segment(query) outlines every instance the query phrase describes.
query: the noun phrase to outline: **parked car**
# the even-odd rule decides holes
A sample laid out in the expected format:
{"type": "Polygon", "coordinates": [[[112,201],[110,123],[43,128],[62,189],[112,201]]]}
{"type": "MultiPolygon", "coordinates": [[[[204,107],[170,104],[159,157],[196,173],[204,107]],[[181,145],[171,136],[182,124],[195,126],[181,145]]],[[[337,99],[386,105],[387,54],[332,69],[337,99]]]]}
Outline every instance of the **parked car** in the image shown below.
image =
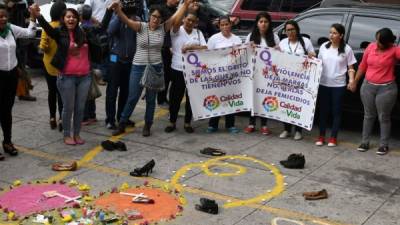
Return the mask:
{"type": "MultiPolygon", "coordinates": [[[[35,37],[35,38],[31,39],[31,42],[28,47],[28,52],[27,65],[31,68],[42,68],[43,64],[42,59],[43,59],[43,55],[39,49],[38,47],[40,42],[41,32],[42,31],[40,27],[39,26],[35,37]]],[[[46,20],[50,22],[51,21],[50,12],[51,7],[55,1],[56,0],[51,0],[49,3],[43,4],[38,7],[40,7],[40,11],[43,16],[46,20]]],[[[67,8],[72,8],[76,9],[84,3],[84,0],[63,0],[66,4],[67,8]]]]}
{"type": "Polygon", "coordinates": [[[307,9],[318,6],[321,0],[236,0],[231,10],[231,15],[240,19],[239,23],[238,28],[241,31],[242,35],[248,34],[254,25],[254,22],[257,14],[262,11],[266,11],[270,14],[272,18],[273,26],[274,27],[289,19],[294,18],[298,13],[302,12],[307,9]]]}
{"type": "MultiPolygon", "coordinates": [[[[309,37],[315,49],[319,50],[319,45],[328,40],[330,26],[334,23],[340,23],[344,25],[346,29],[345,41],[350,45],[353,50],[358,62],[361,62],[363,51],[369,43],[375,41],[375,35],[376,31],[382,28],[387,27],[391,29],[397,37],[396,44],[399,44],[400,28],[400,5],[393,5],[389,8],[382,6],[378,7],[365,5],[362,7],[356,7],[352,4],[351,7],[319,8],[307,11],[298,15],[294,20],[298,22],[302,34],[309,37]]],[[[359,82],[357,93],[346,92],[343,105],[345,111],[361,116],[363,112],[363,108],[360,97],[359,89],[362,82],[359,82]]],[[[281,39],[285,37],[285,33],[283,24],[273,29],[281,39]]],[[[400,105],[398,101],[393,111],[393,117],[400,120],[400,105]]],[[[400,63],[396,68],[396,73],[398,84],[400,80],[400,63]]]]}

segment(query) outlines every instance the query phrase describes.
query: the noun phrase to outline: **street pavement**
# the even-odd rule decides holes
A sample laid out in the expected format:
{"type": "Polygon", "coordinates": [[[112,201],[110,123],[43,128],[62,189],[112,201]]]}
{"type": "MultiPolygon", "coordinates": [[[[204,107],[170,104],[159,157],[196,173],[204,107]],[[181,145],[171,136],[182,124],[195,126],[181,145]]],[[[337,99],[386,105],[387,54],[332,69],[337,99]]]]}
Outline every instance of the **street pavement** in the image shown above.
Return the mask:
{"type": "MultiPolygon", "coordinates": [[[[35,102],[28,102],[16,100],[13,112],[13,141],[21,151],[19,156],[0,162],[0,187],[8,187],[17,179],[25,183],[40,180],[69,180],[73,178],[92,187],[91,193],[96,195],[100,192],[119,186],[125,182],[131,185],[141,185],[146,181],[162,184],[171,184],[174,180],[181,189],[182,195],[187,201],[181,216],[164,224],[190,225],[254,225],[258,224],[289,225],[301,224],[318,225],[400,225],[400,145],[399,136],[395,134],[391,142],[391,152],[383,157],[375,154],[379,138],[374,134],[371,151],[363,153],[356,150],[361,137],[360,128],[340,131],[339,146],[334,148],[314,146],[314,141],[317,135],[317,126],[310,132],[304,132],[304,139],[299,141],[291,139],[278,139],[283,125],[272,120],[268,124],[273,133],[269,136],[264,136],[257,132],[252,134],[230,134],[223,129],[223,121],[220,121],[220,131],[214,134],[206,134],[207,121],[194,121],[195,133],[187,134],[183,130],[182,116],[178,119],[177,132],[165,133],[164,129],[168,122],[168,110],[157,108],[151,136],[146,138],[141,135],[145,105],[144,101],[140,101],[131,118],[136,122],[138,127],[121,136],[111,139],[124,141],[128,148],[128,152],[114,151],[104,151],[100,146],[101,141],[111,138],[111,131],[105,128],[105,88],[101,87],[103,94],[97,101],[97,123],[84,127],[81,135],[87,142],[81,146],[67,146],[63,144],[61,132],[50,129],[47,102],[47,88],[45,80],[40,71],[35,71],[33,79],[34,89],[31,93],[39,99],[35,102]],[[301,170],[291,170],[282,167],[278,162],[293,153],[305,154],[306,162],[305,168],[301,170]],[[201,197],[215,199],[220,207],[219,215],[212,215],[194,210],[201,197]],[[155,159],[156,165],[149,178],[140,178],[128,176],[130,171],[145,164],[149,159],[155,159]],[[55,172],[50,169],[53,162],[77,160],[80,168],[74,172],[55,172]],[[227,156],[219,161],[209,162],[213,158],[199,153],[205,147],[219,148],[227,152],[227,156]],[[305,201],[301,193],[326,189],[329,195],[328,199],[313,201],[305,201]]],[[[237,127],[244,128],[249,120],[244,117],[237,117],[237,127]]],[[[363,118],[355,118],[354,122],[363,118]]],[[[345,127],[353,127],[347,123],[345,127]]]]}

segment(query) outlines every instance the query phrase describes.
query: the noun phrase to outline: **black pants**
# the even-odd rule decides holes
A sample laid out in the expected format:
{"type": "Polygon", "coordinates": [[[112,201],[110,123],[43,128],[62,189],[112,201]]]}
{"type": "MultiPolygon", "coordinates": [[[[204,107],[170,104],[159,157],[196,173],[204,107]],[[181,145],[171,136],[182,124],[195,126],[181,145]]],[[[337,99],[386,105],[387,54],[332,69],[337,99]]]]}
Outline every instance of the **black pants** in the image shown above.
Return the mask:
{"type": "MultiPolygon", "coordinates": [[[[230,128],[235,126],[235,116],[234,114],[230,114],[225,116],[225,128],[230,128]]],[[[218,128],[218,125],[220,117],[218,116],[219,117],[214,117],[209,120],[209,126],[214,128],[218,128]]]]}
{"type": "Polygon", "coordinates": [[[89,119],[96,119],[96,100],[94,99],[87,99],[85,105],[83,121],[87,121],[89,119]]]}
{"type": "Polygon", "coordinates": [[[48,74],[46,70],[45,75],[48,88],[48,103],[50,115],[50,118],[56,118],[57,103],[58,101],[58,107],[59,117],[61,120],[61,117],[63,106],[62,102],[61,97],[56,84],[57,78],[57,76],[53,76],[48,74]]]}
{"type": "Polygon", "coordinates": [[[0,121],[3,132],[4,139],[3,143],[7,144],[11,143],[12,121],[12,110],[16,94],[17,83],[18,81],[16,69],[15,67],[12,71],[0,71],[0,121]]]}
{"type": "MultiPolygon", "coordinates": [[[[293,124],[285,123],[284,124],[284,130],[290,133],[291,133],[292,125],[293,124]]],[[[300,133],[302,132],[302,128],[298,126],[295,126],[295,130],[296,132],[300,132],[300,133]]]]}
{"type": "Polygon", "coordinates": [[[171,87],[169,95],[170,105],[169,104],[170,118],[170,122],[172,123],[176,123],[181,102],[185,93],[186,93],[185,112],[185,117],[184,122],[186,123],[190,123],[192,118],[192,112],[188,95],[187,91],[185,91],[186,89],[183,72],[172,69],[171,83],[171,87]]]}
{"type": "MultiPolygon", "coordinates": [[[[249,121],[249,125],[251,125],[255,126],[256,125],[256,121],[257,117],[250,116],[249,121]]],[[[259,117],[261,122],[261,127],[268,125],[267,124],[267,118],[261,117],[259,117]]]]}
{"type": "Polygon", "coordinates": [[[115,119],[120,120],[121,114],[127,100],[129,91],[129,81],[131,69],[132,62],[124,62],[118,61],[114,63],[112,61],[110,64],[110,73],[109,80],[106,91],[106,123],[115,124],[115,119]],[[118,107],[116,111],[116,108],[117,96],[118,98],[118,107]]]}
{"type": "Polygon", "coordinates": [[[171,81],[173,71],[172,73],[172,69],[171,67],[172,59],[172,55],[169,48],[163,48],[161,52],[162,54],[162,58],[164,71],[165,89],[165,90],[158,93],[157,96],[157,103],[160,104],[167,102],[167,97],[169,85],[171,81]]]}

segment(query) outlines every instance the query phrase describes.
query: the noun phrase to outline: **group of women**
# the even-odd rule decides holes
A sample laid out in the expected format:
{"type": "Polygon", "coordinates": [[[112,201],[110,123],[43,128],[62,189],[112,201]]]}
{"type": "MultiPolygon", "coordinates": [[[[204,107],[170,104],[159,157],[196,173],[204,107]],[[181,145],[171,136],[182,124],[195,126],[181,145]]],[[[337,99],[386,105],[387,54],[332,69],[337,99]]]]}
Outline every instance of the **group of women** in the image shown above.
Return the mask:
{"type": "MultiPolygon", "coordinates": [[[[377,115],[380,121],[381,139],[377,154],[386,154],[389,149],[388,141],[390,134],[390,115],[397,96],[397,86],[395,81],[394,66],[400,58],[400,49],[394,43],[396,38],[390,29],[384,28],[376,32],[376,42],[369,45],[365,52],[357,73],[354,68],[356,61],[352,49],[344,42],[345,28],[340,24],[333,24],[329,31],[329,41],[321,45],[317,56],[309,39],[302,36],[298,24],[292,20],[286,22],[284,27],[287,38],[280,40],[273,32],[271,18],[268,13],[262,12],[257,15],[253,31],[247,36],[246,41],[257,45],[279,49],[285,52],[321,58],[323,62],[323,69],[318,97],[321,104],[319,119],[319,136],[315,144],[320,146],[325,144],[327,118],[330,113],[333,119],[331,132],[328,141],[328,146],[336,146],[341,117],[341,105],[346,88],[354,93],[361,78],[366,75],[361,88],[361,95],[365,113],[361,145],[357,150],[364,151],[369,150],[369,139],[377,115]]],[[[90,71],[91,67],[90,54],[91,38],[79,27],[79,13],[73,9],[64,9],[59,23],[50,24],[41,16],[39,7],[35,4],[31,6],[31,22],[29,27],[25,29],[7,24],[7,10],[0,4],[0,57],[2,62],[0,68],[0,100],[1,110],[0,119],[4,137],[3,148],[6,153],[17,156],[18,152],[11,142],[11,127],[12,121],[11,112],[15,96],[16,77],[15,38],[19,38],[33,36],[36,18],[53,42],[48,44],[57,46],[51,51],[52,57],[47,59],[58,75],[56,79],[48,74],[48,82],[52,87],[52,102],[56,101],[57,94],[61,95],[63,106],[61,119],[64,132],[64,143],[69,145],[84,144],[85,142],[80,136],[80,130],[84,108],[91,80],[90,71]],[[73,114],[73,126],[70,125],[73,114]]],[[[182,71],[181,55],[189,50],[223,48],[242,43],[241,39],[231,32],[232,24],[228,16],[220,17],[218,23],[220,32],[213,35],[206,40],[201,30],[196,28],[200,19],[192,6],[197,4],[197,0],[185,0],[172,17],[162,22],[163,10],[158,7],[151,7],[149,22],[141,22],[126,16],[119,2],[113,2],[108,9],[113,10],[123,23],[136,32],[136,49],[130,73],[128,98],[122,111],[117,130],[112,135],[123,134],[144,88],[139,84],[147,64],[151,64],[158,72],[163,69],[161,53],[165,34],[170,31],[172,43],[172,84],[170,88],[170,124],[165,128],[165,132],[173,132],[176,128],[176,123],[182,99],[186,92],[184,130],[189,133],[195,131],[191,125],[192,113],[182,71]]],[[[145,95],[146,101],[145,124],[142,132],[142,136],[151,136],[150,130],[154,120],[155,104],[157,93],[147,89],[145,95]]],[[[226,115],[225,126],[230,133],[236,133],[240,130],[235,125],[235,115],[226,115]]],[[[218,131],[219,116],[209,119],[208,134],[218,131]]],[[[250,117],[249,124],[244,130],[247,134],[256,131],[256,117],[250,117]]],[[[260,132],[265,135],[270,134],[266,118],[261,118],[260,132]]],[[[284,130],[279,137],[286,138],[291,135],[292,126],[284,123],[284,130]]],[[[301,128],[294,126],[294,140],[302,139],[301,128]]],[[[52,103],[51,124],[55,128],[55,104],[52,103]]],[[[0,160],[5,158],[0,153],[0,160]]]]}

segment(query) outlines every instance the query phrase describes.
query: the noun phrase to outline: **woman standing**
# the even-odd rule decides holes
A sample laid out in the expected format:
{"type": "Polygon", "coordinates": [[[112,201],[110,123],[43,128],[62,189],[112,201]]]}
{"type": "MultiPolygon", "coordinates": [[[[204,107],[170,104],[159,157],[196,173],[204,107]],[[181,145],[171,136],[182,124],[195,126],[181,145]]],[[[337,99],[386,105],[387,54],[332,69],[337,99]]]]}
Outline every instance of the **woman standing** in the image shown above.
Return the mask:
{"type": "MultiPolygon", "coordinates": [[[[111,7],[112,7],[118,15],[122,22],[126,23],[130,28],[137,32],[137,37],[136,41],[137,45],[136,52],[133,61],[133,65],[131,71],[129,87],[129,96],[122,112],[118,130],[112,134],[115,135],[119,135],[125,132],[125,129],[129,118],[134,110],[144,88],[139,84],[147,64],[151,64],[157,71],[161,71],[163,67],[161,54],[165,33],[169,31],[173,24],[180,23],[183,17],[183,16],[192,0],[186,0],[184,3],[170,19],[162,23],[163,11],[157,6],[150,8],[150,21],[147,23],[133,20],[128,18],[123,12],[119,3],[114,1],[111,7]]],[[[157,93],[158,92],[146,89],[146,101],[145,124],[143,128],[142,135],[146,137],[151,135],[150,130],[153,122],[155,107],[155,102],[157,93]]]]}
{"type": "Polygon", "coordinates": [[[320,105],[319,118],[319,137],[315,144],[319,146],[325,145],[326,125],[329,113],[331,113],[333,119],[331,133],[328,143],[328,147],[335,147],[337,144],[337,136],[341,121],[342,105],[342,101],[346,88],[346,72],[348,72],[349,78],[349,83],[353,82],[355,73],[354,66],[356,60],[353,52],[350,46],[346,44],[344,40],[345,30],[344,26],[340,24],[333,24],[330,29],[329,41],[321,45],[318,56],[322,61],[323,66],[318,95],[320,105]]]}
{"type": "Polygon", "coordinates": [[[383,155],[387,154],[389,150],[389,146],[388,142],[390,137],[391,127],[391,112],[396,100],[398,91],[395,79],[395,65],[400,59],[400,48],[394,45],[396,38],[393,33],[389,28],[384,28],[377,31],[376,36],[376,42],[369,45],[365,51],[354,81],[347,86],[351,91],[355,92],[357,88],[357,83],[365,74],[365,78],[362,84],[360,92],[361,98],[364,108],[364,118],[362,136],[362,140],[358,150],[363,152],[369,149],[370,136],[377,116],[380,124],[380,142],[379,147],[376,153],[379,155],[383,155]]]}
{"type": "MultiPolygon", "coordinates": [[[[314,49],[311,42],[308,38],[302,37],[299,26],[295,20],[290,20],[285,23],[285,31],[288,37],[280,41],[279,46],[281,50],[293,54],[303,55],[307,55],[310,57],[315,57],[314,49]]],[[[286,138],[290,136],[292,125],[288,123],[284,123],[284,131],[280,134],[279,138],[286,138]]],[[[294,140],[302,140],[302,128],[295,125],[295,131],[294,140]]]]}
{"type": "Polygon", "coordinates": [[[86,38],[91,34],[86,34],[79,25],[80,18],[78,13],[75,9],[69,8],[65,10],[62,16],[61,25],[59,28],[53,28],[40,14],[40,10],[38,7],[33,11],[37,14],[39,23],[49,36],[57,42],[57,50],[50,64],[59,70],[60,74],[57,78],[57,86],[62,98],[63,106],[62,117],[62,121],[64,132],[64,143],[68,145],[84,144],[85,142],[80,136],[81,124],[83,117],[84,110],[89,88],[91,83],[89,53],[90,38],[86,38]],[[73,130],[71,133],[71,121],[73,115],[73,130]]]}
{"type": "MultiPolygon", "coordinates": [[[[240,38],[231,32],[232,24],[228,16],[221,16],[219,19],[219,26],[220,32],[210,37],[207,44],[208,49],[212,49],[230,47],[236,45],[243,44],[240,38]]],[[[230,114],[225,116],[225,126],[227,130],[231,133],[238,133],[239,129],[235,127],[235,114],[230,114]]],[[[206,131],[208,133],[212,133],[218,131],[218,125],[220,117],[214,117],[209,120],[209,126],[206,131]]]]}
{"type": "MultiPolygon", "coordinates": [[[[61,132],[62,129],[61,118],[63,105],[62,104],[61,96],[57,88],[57,76],[61,73],[58,69],[51,65],[51,61],[55,54],[57,50],[57,45],[56,41],[48,36],[46,32],[42,32],[39,47],[44,53],[43,57],[43,61],[45,68],[45,75],[48,88],[48,103],[50,114],[50,129],[56,129],[57,127],[56,115],[57,103],[58,101],[59,121],[58,125],[61,132]]],[[[60,1],[56,1],[51,7],[50,12],[51,20],[50,25],[55,28],[59,27],[63,11],[66,10],[66,6],[64,2],[60,1]]]]}
{"type": "MultiPolygon", "coordinates": [[[[12,156],[18,155],[18,150],[16,149],[11,141],[12,123],[12,110],[16,93],[17,83],[17,70],[16,68],[18,63],[16,55],[16,39],[34,37],[35,33],[35,22],[36,18],[34,14],[30,14],[30,22],[28,28],[22,28],[8,23],[8,15],[6,6],[0,3],[0,62],[1,60],[0,69],[0,121],[3,132],[4,139],[2,144],[4,152],[12,156]]],[[[0,153],[0,160],[4,160],[4,156],[0,153]]],[[[36,3],[32,6],[35,7],[36,3]]]]}
{"type": "MultiPolygon", "coordinates": [[[[271,16],[266,12],[260,12],[256,17],[256,21],[252,31],[247,37],[245,43],[253,43],[262,47],[277,47],[279,44],[279,37],[273,33],[272,26],[271,16]]],[[[245,133],[251,133],[255,131],[256,117],[250,116],[249,125],[244,129],[245,133]]],[[[263,135],[268,135],[271,133],[267,126],[267,118],[260,117],[261,122],[261,126],[260,131],[263,135]]]]}
{"type": "Polygon", "coordinates": [[[181,102],[184,95],[186,93],[184,130],[188,133],[193,133],[194,131],[191,125],[192,113],[190,103],[183,73],[183,69],[182,54],[189,50],[207,49],[206,41],[201,31],[194,28],[198,21],[196,13],[190,12],[185,17],[183,21],[183,25],[175,24],[174,25],[171,31],[172,49],[173,54],[171,67],[172,69],[172,74],[171,79],[172,83],[169,97],[170,101],[170,105],[169,109],[170,113],[170,125],[165,128],[165,132],[170,133],[176,129],[176,123],[181,102]]]}

